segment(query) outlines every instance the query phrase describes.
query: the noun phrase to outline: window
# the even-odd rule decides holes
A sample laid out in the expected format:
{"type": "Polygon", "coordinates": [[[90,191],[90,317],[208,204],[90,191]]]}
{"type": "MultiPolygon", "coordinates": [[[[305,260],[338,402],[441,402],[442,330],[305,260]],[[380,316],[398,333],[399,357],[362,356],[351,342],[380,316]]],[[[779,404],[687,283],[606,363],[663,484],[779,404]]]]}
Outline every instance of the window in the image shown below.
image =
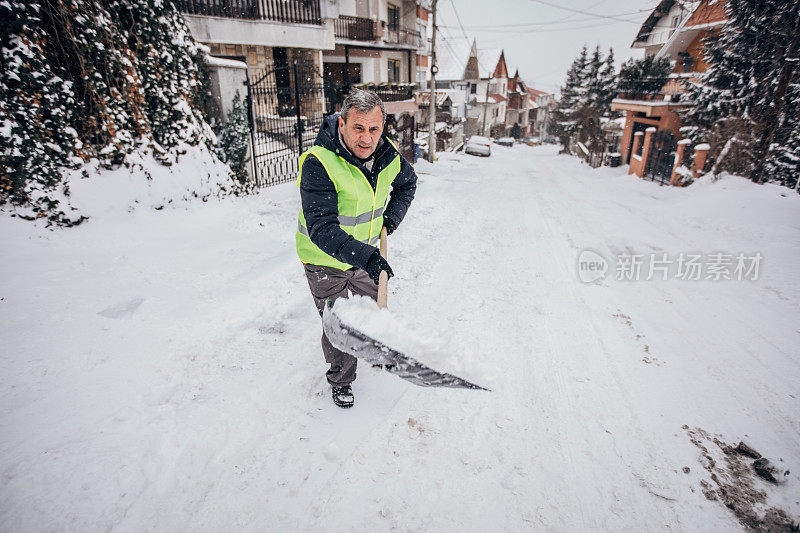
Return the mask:
{"type": "Polygon", "coordinates": [[[398,7],[388,3],[388,11],[387,22],[389,31],[398,31],[399,28],[400,12],[398,7]]]}
{"type": "Polygon", "coordinates": [[[470,94],[476,94],[477,90],[477,84],[470,84],[470,94]]]}
{"type": "Polygon", "coordinates": [[[674,16],[671,21],[671,29],[669,33],[669,37],[673,37],[672,36],[675,32],[680,22],[680,16],[674,16]]]}
{"type": "Polygon", "coordinates": [[[400,81],[400,60],[388,59],[388,82],[392,83],[396,83],[400,81]]]}

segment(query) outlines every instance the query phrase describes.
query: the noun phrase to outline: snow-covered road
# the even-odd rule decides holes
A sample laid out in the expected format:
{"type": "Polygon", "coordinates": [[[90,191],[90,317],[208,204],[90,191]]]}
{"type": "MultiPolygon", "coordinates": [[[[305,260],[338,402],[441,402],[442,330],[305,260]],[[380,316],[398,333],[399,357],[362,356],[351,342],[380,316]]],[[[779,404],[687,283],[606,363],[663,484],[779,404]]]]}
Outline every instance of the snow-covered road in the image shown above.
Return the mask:
{"type": "Polygon", "coordinates": [[[345,412],[332,405],[319,346],[320,324],[293,246],[299,198],[294,184],[276,186],[255,197],[98,217],[78,228],[50,232],[4,217],[0,221],[4,255],[0,269],[0,334],[3,340],[0,393],[0,530],[119,530],[460,531],[735,530],[743,527],[719,496],[720,485],[744,495],[735,505],[739,518],[762,517],[769,506],[800,520],[800,281],[800,198],[787,190],[734,177],[676,190],[626,176],[624,169],[592,169],[548,147],[496,147],[490,159],[444,153],[437,164],[418,163],[419,189],[407,219],[389,241],[389,260],[397,276],[390,282],[389,306],[405,323],[450,349],[448,364],[494,392],[421,389],[365,365],[355,382],[356,407],[345,412]],[[665,279],[616,280],[618,254],[713,254],[762,254],[757,281],[665,279]],[[737,454],[725,454],[714,440],[734,446],[743,440],[777,465],[783,482],[774,486],[751,474],[737,454]],[[578,278],[578,256],[586,248],[603,255],[611,268],[604,279],[584,284],[578,278]]]}

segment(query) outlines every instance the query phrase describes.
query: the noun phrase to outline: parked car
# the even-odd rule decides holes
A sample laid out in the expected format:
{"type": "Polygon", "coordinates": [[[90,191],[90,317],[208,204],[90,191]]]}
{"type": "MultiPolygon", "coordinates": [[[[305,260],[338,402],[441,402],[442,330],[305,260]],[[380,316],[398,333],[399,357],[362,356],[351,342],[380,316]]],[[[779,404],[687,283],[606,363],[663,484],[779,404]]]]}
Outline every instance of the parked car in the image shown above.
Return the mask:
{"type": "Polygon", "coordinates": [[[526,137],[524,140],[525,144],[531,146],[536,146],[541,144],[541,140],[540,137],[536,136],[529,136],[531,137],[526,137]]]}
{"type": "Polygon", "coordinates": [[[512,137],[503,137],[496,140],[494,141],[498,144],[504,146],[513,146],[516,140],[512,137]]]}
{"type": "Polygon", "coordinates": [[[464,147],[464,152],[470,154],[484,156],[491,156],[491,143],[489,139],[483,136],[473,135],[466,143],[464,147]]]}

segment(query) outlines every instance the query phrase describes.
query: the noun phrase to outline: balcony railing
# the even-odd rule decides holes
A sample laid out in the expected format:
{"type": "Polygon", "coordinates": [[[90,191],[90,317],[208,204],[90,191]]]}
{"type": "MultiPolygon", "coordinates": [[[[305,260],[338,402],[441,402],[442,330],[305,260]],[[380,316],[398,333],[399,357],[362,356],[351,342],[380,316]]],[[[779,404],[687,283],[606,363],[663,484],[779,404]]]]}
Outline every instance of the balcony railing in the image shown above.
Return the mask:
{"type": "Polygon", "coordinates": [[[387,43],[411,45],[417,47],[421,47],[423,43],[420,32],[412,29],[399,26],[395,27],[389,26],[384,39],[387,43]]]}
{"type": "Polygon", "coordinates": [[[416,88],[414,84],[409,83],[387,84],[373,84],[355,84],[354,87],[369,89],[375,92],[383,102],[391,102],[407,100],[414,98],[414,93],[416,88]]]}
{"type": "Polygon", "coordinates": [[[339,15],[338,19],[334,20],[334,30],[336,38],[349,40],[372,41],[376,39],[373,20],[369,19],[343,15],[339,15]]]}
{"type": "Polygon", "coordinates": [[[322,25],[322,21],[319,0],[178,0],[178,7],[184,13],[196,15],[206,15],[249,20],[266,20],[287,23],[292,23],[322,25]]]}

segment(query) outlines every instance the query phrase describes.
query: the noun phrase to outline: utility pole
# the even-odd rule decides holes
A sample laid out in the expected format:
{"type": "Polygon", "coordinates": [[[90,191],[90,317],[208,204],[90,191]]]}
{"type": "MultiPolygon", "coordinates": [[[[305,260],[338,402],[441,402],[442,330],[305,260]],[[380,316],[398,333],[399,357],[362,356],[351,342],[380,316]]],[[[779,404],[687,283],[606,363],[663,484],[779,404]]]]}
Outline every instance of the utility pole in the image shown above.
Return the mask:
{"type": "Polygon", "coordinates": [[[485,102],[483,108],[483,122],[481,134],[486,137],[486,116],[488,112],[488,105],[489,91],[491,79],[491,74],[487,80],[486,94],[485,97],[485,102]]]}
{"type": "Polygon", "coordinates": [[[432,34],[430,80],[429,115],[428,161],[432,163],[435,159],[436,143],[436,133],[435,129],[436,117],[436,105],[435,82],[436,73],[438,72],[438,67],[436,63],[436,37],[437,29],[436,22],[437,0],[433,0],[432,5],[432,22],[433,30],[432,34]]]}

